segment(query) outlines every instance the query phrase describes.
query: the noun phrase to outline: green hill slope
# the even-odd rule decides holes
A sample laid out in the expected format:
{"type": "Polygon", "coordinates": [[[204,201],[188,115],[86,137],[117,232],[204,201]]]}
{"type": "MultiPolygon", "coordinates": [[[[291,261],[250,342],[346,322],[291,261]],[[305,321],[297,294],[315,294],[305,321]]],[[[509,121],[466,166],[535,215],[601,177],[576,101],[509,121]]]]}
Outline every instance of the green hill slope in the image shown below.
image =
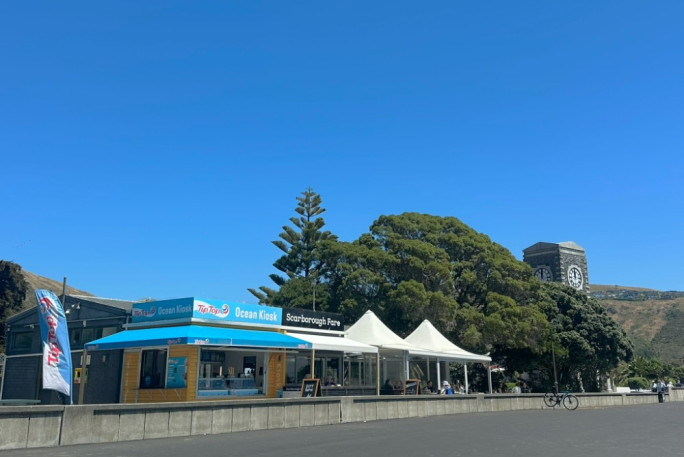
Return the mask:
{"type": "Polygon", "coordinates": [[[670,291],[666,292],[654,290],[620,286],[613,286],[591,285],[591,295],[598,300],[612,317],[621,324],[634,343],[636,355],[641,355],[647,357],[654,357],[671,363],[680,364],[684,363],[684,292],[670,291]]]}

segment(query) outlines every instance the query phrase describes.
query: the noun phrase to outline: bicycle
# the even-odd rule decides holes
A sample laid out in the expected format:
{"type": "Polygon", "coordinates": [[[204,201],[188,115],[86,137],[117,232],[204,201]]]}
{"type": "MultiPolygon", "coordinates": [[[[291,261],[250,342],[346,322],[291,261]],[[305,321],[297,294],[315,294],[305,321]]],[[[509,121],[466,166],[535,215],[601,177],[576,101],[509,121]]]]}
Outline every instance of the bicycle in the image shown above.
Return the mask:
{"type": "Polygon", "coordinates": [[[562,405],[564,407],[568,410],[575,410],[579,406],[579,402],[578,398],[574,395],[566,391],[558,393],[549,392],[545,394],[543,400],[545,405],[549,407],[554,407],[562,405]]]}

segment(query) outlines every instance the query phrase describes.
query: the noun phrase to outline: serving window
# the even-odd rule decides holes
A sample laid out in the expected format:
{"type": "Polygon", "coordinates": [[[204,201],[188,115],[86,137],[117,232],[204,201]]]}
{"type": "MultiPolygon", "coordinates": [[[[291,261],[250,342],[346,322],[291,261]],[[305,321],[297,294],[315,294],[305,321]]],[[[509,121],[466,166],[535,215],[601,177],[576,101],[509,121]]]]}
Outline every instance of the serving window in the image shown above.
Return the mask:
{"type": "Polygon", "coordinates": [[[251,351],[211,349],[201,349],[200,354],[200,360],[197,390],[197,397],[250,396],[264,394],[264,353],[251,351]]]}
{"type": "Polygon", "coordinates": [[[164,388],[166,376],[167,350],[165,349],[154,349],[150,350],[143,350],[141,356],[140,383],[140,389],[153,389],[164,388]]]}

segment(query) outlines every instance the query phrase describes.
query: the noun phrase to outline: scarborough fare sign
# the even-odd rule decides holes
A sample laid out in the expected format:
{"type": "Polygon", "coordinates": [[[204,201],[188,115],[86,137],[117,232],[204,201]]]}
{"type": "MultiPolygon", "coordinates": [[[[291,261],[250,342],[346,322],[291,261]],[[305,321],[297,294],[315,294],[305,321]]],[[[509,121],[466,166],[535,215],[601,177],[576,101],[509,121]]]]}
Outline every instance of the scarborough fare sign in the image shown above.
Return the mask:
{"type": "Polygon", "coordinates": [[[342,315],[337,313],[317,312],[304,309],[288,308],[281,308],[259,305],[190,297],[185,298],[135,303],[132,310],[132,323],[139,323],[163,321],[187,322],[196,320],[207,321],[216,321],[235,324],[305,328],[315,330],[322,330],[343,331],[344,327],[342,315]]]}
{"type": "Polygon", "coordinates": [[[282,326],[299,327],[303,328],[329,330],[344,331],[342,314],[309,311],[304,309],[282,308],[282,326]]]}

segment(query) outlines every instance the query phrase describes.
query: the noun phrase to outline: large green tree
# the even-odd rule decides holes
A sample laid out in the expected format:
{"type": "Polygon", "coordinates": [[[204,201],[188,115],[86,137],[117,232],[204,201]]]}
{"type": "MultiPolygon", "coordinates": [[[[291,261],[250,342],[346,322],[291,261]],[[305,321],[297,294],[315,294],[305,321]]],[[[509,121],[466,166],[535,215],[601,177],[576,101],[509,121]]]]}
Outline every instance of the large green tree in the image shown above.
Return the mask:
{"type": "Polygon", "coordinates": [[[372,310],[391,328],[403,337],[428,318],[440,331],[467,349],[482,352],[494,352],[503,348],[539,353],[543,348],[544,331],[548,326],[545,316],[536,305],[539,285],[529,266],[516,260],[507,250],[454,218],[412,213],[405,213],[400,215],[382,216],[371,226],[370,231],[354,242],[326,245],[323,251],[329,266],[330,308],[343,313],[348,318],[354,319],[368,309],[372,310]]]}
{"type": "MultiPolygon", "coordinates": [[[[566,385],[583,385],[586,390],[596,390],[602,377],[622,359],[628,359],[631,354],[631,344],[618,324],[611,320],[596,301],[566,286],[540,283],[528,265],[514,258],[508,250],[454,218],[411,213],[378,217],[367,232],[352,242],[340,242],[332,235],[309,237],[310,243],[305,243],[302,238],[307,214],[320,214],[319,209],[307,209],[309,204],[319,208],[321,201],[306,193],[300,200],[296,229],[285,229],[276,245],[285,253],[274,265],[287,276],[272,275],[272,279],[281,287],[277,292],[261,287],[260,301],[278,306],[308,306],[311,302],[311,274],[315,271],[320,299],[318,309],[342,313],[348,323],[354,322],[367,310],[372,310],[396,333],[405,337],[426,318],[452,341],[468,350],[480,353],[488,353],[511,372],[537,372],[540,386],[549,387],[552,379],[551,344],[553,340],[562,382],[566,385]]],[[[321,221],[311,227],[310,233],[317,233],[323,225],[321,221]]]]}
{"type": "Polygon", "coordinates": [[[277,240],[273,241],[274,245],[284,253],[275,262],[273,266],[283,274],[270,274],[270,278],[279,288],[278,290],[264,286],[259,287],[259,290],[248,289],[261,303],[279,306],[304,307],[312,305],[316,293],[316,301],[324,307],[327,296],[325,281],[325,262],[320,253],[320,247],[323,242],[336,241],[337,237],[328,231],[324,231],[325,221],[321,216],[326,210],[321,206],[322,200],[321,196],[308,187],[297,199],[296,216],[290,218],[291,226],[285,225],[277,240]]]}
{"type": "MultiPolygon", "coordinates": [[[[633,345],[620,325],[610,317],[598,301],[583,293],[563,284],[553,283],[544,283],[542,294],[543,307],[551,324],[550,342],[554,345],[555,356],[559,386],[573,390],[600,391],[609,373],[616,368],[621,360],[629,361],[633,353],[633,345]]],[[[551,377],[552,361],[547,350],[545,368],[551,377]]]]}
{"type": "Polygon", "coordinates": [[[0,260],[0,352],[4,351],[5,343],[5,322],[7,318],[21,310],[25,297],[29,290],[29,286],[22,273],[20,266],[12,262],[0,260]]]}

